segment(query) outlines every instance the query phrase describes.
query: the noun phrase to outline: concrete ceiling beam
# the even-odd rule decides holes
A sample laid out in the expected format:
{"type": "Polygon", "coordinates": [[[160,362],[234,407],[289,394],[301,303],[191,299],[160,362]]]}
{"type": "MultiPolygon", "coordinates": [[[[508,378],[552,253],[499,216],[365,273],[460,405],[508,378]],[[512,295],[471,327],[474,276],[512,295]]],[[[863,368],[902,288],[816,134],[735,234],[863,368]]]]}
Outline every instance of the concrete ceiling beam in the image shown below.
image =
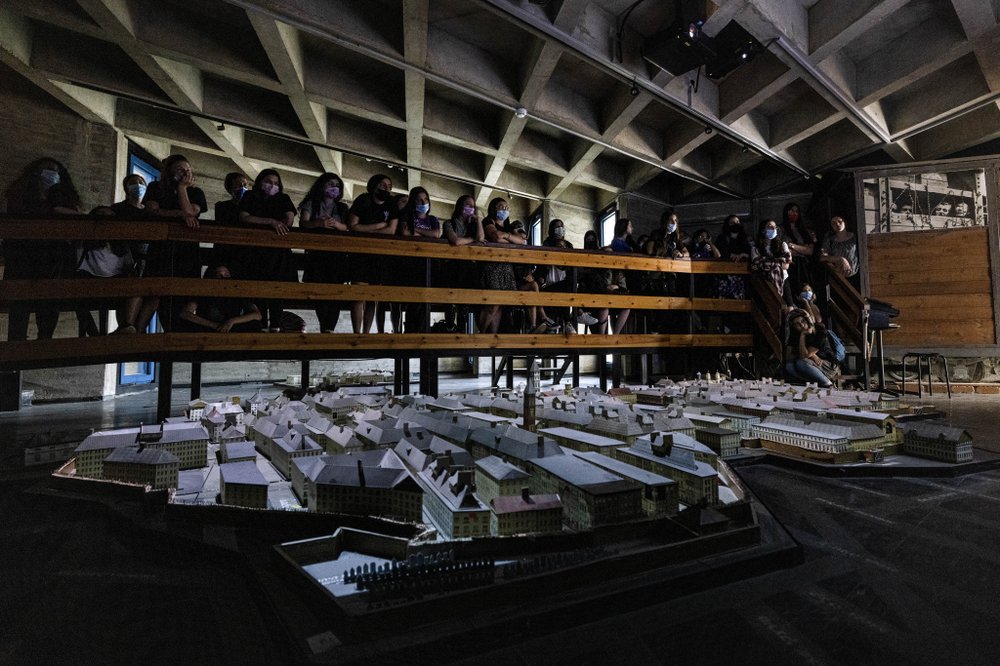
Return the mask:
{"type": "Polygon", "coordinates": [[[31,62],[33,31],[29,20],[4,8],[0,8],[0,61],[63,104],[81,117],[90,122],[114,125],[115,109],[113,100],[109,100],[107,95],[79,88],[70,84],[51,79],[42,72],[32,67],[31,62]]]}
{"type": "MultiPolygon", "coordinates": [[[[421,173],[419,169],[423,160],[423,136],[425,105],[425,78],[417,71],[408,68],[404,73],[404,85],[406,128],[406,149],[407,163],[412,166],[408,170],[408,184],[410,188],[418,186],[421,180],[421,173]]],[[[404,0],[402,8],[403,18],[403,49],[405,61],[420,69],[426,66],[428,53],[428,38],[429,4],[428,0],[404,0]]]]}
{"type": "MultiPolygon", "coordinates": [[[[248,18],[282,86],[282,91],[287,97],[307,137],[314,143],[323,144],[327,141],[328,112],[325,106],[311,101],[305,93],[305,55],[298,30],[268,17],[247,11],[248,18]]],[[[325,171],[341,173],[343,169],[343,154],[324,145],[315,146],[316,155],[325,171]]]]}
{"type": "Polygon", "coordinates": [[[905,6],[911,0],[854,0],[847,2],[840,0],[820,0],[808,10],[809,54],[816,62],[820,62],[837,52],[905,6]]]}
{"type": "Polygon", "coordinates": [[[913,146],[914,158],[921,161],[937,159],[983,142],[1000,138],[1000,111],[994,103],[979,108],[948,122],[927,130],[911,138],[909,143],[913,146]]]}
{"type": "MultiPolygon", "coordinates": [[[[536,40],[531,55],[525,59],[525,64],[521,76],[522,80],[518,103],[526,109],[532,109],[538,102],[554,72],[563,51],[557,44],[546,40],[536,40]]],[[[501,138],[496,154],[486,158],[484,181],[488,186],[479,188],[477,195],[477,205],[484,207],[491,197],[492,191],[489,186],[499,181],[518,141],[527,125],[527,118],[519,118],[514,114],[505,112],[501,134],[501,138]]]]}
{"type": "Polygon", "coordinates": [[[131,8],[122,0],[77,0],[80,5],[115,41],[118,45],[167,95],[181,109],[191,113],[194,124],[235,163],[249,173],[253,166],[236,146],[241,140],[241,136],[219,130],[215,122],[199,116],[204,100],[202,71],[188,64],[149,54],[136,39],[131,8]]]}

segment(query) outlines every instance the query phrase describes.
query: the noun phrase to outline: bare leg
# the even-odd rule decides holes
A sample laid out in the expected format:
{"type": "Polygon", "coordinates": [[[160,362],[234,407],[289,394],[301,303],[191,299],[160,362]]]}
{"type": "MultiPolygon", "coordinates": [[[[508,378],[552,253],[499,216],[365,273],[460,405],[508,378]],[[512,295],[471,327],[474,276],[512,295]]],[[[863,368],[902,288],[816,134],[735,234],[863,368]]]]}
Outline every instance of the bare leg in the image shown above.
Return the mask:
{"type": "Polygon", "coordinates": [[[603,308],[595,311],[595,316],[599,322],[590,326],[591,333],[596,334],[606,334],[609,314],[609,310],[607,308],[603,308]]]}
{"type": "Polygon", "coordinates": [[[353,331],[356,335],[362,333],[362,327],[365,302],[361,301],[356,301],[351,303],[351,319],[353,331]]]}
{"type": "Polygon", "coordinates": [[[142,303],[135,321],[135,327],[138,332],[145,332],[154,314],[160,306],[160,297],[143,298],[142,303]]]}
{"type": "Polygon", "coordinates": [[[362,332],[367,334],[371,331],[371,327],[378,307],[378,302],[364,302],[363,313],[363,323],[364,329],[362,332]]]}
{"type": "Polygon", "coordinates": [[[630,309],[626,308],[619,311],[616,318],[613,329],[613,334],[620,334],[628,320],[630,313],[630,309]]]}

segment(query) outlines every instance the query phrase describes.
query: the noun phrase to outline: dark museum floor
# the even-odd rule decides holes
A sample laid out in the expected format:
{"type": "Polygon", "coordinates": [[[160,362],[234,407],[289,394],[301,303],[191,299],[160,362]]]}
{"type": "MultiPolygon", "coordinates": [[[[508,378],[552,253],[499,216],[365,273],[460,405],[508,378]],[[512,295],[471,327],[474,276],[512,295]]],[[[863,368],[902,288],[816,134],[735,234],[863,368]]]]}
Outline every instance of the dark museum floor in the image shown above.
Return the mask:
{"type": "MultiPolygon", "coordinates": [[[[499,631],[477,628],[469,619],[456,639],[436,638],[412,648],[389,644],[345,650],[352,660],[377,663],[606,664],[716,663],[737,664],[938,664],[943,663],[994,664],[1000,660],[1000,468],[949,478],[825,478],[764,463],[740,467],[739,475],[801,546],[802,564],[692,593],[679,592],[630,604],[628,595],[616,595],[609,603],[575,603],[564,612],[528,613],[499,631]]],[[[302,602],[269,567],[266,548],[218,528],[185,535],[137,528],[132,516],[99,504],[43,491],[48,467],[24,467],[23,448],[80,438],[92,428],[108,428],[152,419],[157,394],[146,392],[109,402],[38,405],[0,416],[0,663],[180,662],[185,663],[284,663],[337,660],[337,650],[311,659],[306,637],[338,632],[336,621],[302,602]],[[241,553],[225,548],[239,539],[241,553]]],[[[967,427],[978,441],[995,451],[1000,397],[965,395],[936,402],[955,424],[967,427]]],[[[204,397],[217,399],[249,387],[206,388],[204,397]]],[[[177,410],[187,400],[186,390],[174,392],[177,410]]],[[[546,600],[528,598],[524,606],[545,605],[546,600]]]]}

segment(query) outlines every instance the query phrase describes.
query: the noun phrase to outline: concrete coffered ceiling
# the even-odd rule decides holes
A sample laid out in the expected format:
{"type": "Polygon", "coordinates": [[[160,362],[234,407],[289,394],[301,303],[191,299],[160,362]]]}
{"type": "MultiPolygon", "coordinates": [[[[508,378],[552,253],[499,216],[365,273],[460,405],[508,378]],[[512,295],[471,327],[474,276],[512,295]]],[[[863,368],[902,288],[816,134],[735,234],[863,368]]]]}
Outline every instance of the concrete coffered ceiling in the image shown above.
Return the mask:
{"type": "Polygon", "coordinates": [[[472,190],[482,205],[498,192],[598,209],[622,190],[639,190],[674,203],[705,196],[753,196],[862,159],[903,162],[927,160],[997,144],[1000,137],[1000,0],[722,0],[707,3],[705,32],[712,35],[734,20],[769,49],[717,82],[692,72],[678,77],[646,65],[639,56],[642,40],[672,23],[675,3],[662,0],[638,2],[623,25],[619,59],[615,33],[634,0],[199,0],[28,0],[0,5],[0,63],[91,121],[110,124],[158,156],[178,149],[251,174],[271,164],[304,182],[324,169],[340,173],[354,188],[391,163],[397,190],[422,184],[443,201],[472,190]]]}

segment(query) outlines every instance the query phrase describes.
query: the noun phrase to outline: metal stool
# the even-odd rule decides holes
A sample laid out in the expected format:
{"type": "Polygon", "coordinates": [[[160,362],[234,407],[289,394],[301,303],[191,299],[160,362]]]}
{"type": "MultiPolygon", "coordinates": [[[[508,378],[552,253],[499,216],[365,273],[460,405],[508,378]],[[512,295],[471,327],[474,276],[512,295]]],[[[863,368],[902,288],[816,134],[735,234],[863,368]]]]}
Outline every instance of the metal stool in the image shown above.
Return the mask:
{"type": "Polygon", "coordinates": [[[947,361],[943,355],[936,353],[919,353],[911,352],[904,354],[902,361],[902,394],[905,395],[906,391],[906,363],[909,358],[914,358],[917,363],[917,371],[918,397],[922,399],[922,383],[924,362],[926,365],[926,370],[928,383],[929,395],[933,396],[933,390],[931,372],[931,361],[938,359],[944,364],[944,376],[949,399],[952,397],[950,383],[947,361]]]}

